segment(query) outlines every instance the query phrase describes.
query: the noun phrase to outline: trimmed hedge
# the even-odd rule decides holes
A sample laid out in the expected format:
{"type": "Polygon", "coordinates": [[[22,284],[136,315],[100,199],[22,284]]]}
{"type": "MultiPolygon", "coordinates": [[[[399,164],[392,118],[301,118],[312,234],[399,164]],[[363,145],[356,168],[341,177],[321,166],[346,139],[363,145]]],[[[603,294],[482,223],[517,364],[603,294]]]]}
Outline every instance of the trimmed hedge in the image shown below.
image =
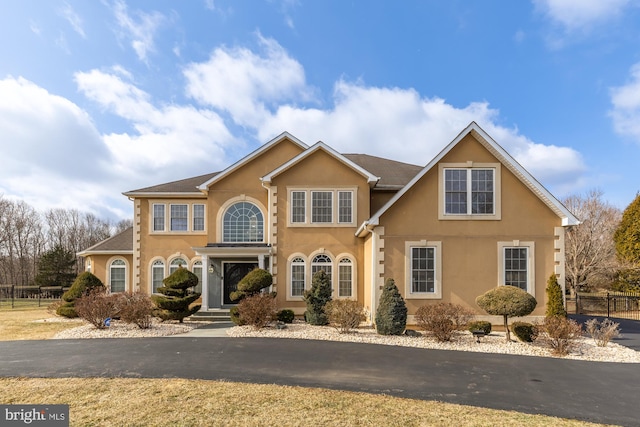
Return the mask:
{"type": "Polygon", "coordinates": [[[492,325],[490,322],[486,321],[473,321],[468,324],[468,329],[471,333],[472,332],[479,330],[484,332],[486,336],[491,333],[492,329],[492,325]]]}
{"type": "Polygon", "coordinates": [[[525,342],[532,342],[536,340],[539,334],[538,327],[530,323],[517,321],[512,323],[511,328],[512,331],[520,341],[525,342]]]}

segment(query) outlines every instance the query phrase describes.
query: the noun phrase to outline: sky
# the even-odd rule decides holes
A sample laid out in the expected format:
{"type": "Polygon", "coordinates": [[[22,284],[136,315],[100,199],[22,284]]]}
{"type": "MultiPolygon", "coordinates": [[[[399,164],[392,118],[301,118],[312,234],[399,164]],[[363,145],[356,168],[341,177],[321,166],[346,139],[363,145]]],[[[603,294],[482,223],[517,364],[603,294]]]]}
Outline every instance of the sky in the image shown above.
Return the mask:
{"type": "Polygon", "coordinates": [[[309,145],[321,140],[341,153],[363,153],[424,166],[472,121],[476,122],[558,198],[600,189],[605,200],[624,210],[640,190],[640,4],[631,0],[447,0],[406,0],[399,2],[372,0],[145,0],[25,0],[0,2],[0,196],[25,201],[37,209],[72,208],[115,220],[132,217],[132,205],[123,192],[224,169],[286,130],[309,145]]]}

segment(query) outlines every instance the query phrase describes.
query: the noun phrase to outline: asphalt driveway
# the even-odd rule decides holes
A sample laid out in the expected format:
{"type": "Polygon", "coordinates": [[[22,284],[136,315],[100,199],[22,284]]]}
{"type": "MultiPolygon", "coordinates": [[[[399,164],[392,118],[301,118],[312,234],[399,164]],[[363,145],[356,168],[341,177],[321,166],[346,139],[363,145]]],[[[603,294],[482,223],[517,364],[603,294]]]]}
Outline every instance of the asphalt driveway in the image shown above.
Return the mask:
{"type": "Polygon", "coordinates": [[[0,342],[0,377],[103,377],[190,378],[315,387],[386,394],[402,397],[455,403],[630,426],[639,424],[637,399],[640,381],[640,366],[633,364],[587,362],[549,358],[458,352],[339,342],[258,338],[167,338],[58,340],[0,342]]]}

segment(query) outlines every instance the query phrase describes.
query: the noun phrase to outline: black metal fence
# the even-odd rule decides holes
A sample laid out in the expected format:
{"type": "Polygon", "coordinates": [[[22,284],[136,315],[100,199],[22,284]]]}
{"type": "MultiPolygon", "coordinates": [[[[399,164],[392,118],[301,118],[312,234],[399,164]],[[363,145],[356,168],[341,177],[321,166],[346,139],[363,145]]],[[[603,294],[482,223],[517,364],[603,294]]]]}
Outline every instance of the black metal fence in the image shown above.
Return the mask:
{"type": "Polygon", "coordinates": [[[9,307],[13,308],[25,306],[43,306],[60,299],[65,291],[70,288],[64,288],[61,286],[46,287],[30,286],[6,285],[0,285],[0,307],[9,307]]]}
{"type": "Polygon", "coordinates": [[[640,293],[630,292],[583,293],[578,292],[576,296],[576,313],[589,315],[622,318],[640,320],[640,293]]]}

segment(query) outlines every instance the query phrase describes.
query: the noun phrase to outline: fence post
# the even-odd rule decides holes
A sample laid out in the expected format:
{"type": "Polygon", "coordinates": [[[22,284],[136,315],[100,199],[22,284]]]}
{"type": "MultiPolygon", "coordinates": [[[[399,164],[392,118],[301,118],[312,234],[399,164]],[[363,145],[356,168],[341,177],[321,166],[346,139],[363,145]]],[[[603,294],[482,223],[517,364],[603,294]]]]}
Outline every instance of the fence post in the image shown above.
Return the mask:
{"type": "Polygon", "coordinates": [[[14,309],[15,295],[15,285],[11,285],[11,303],[12,309],[14,309]]]}
{"type": "Polygon", "coordinates": [[[610,295],[608,291],[606,295],[607,297],[607,318],[611,317],[610,316],[610,295]]]}

